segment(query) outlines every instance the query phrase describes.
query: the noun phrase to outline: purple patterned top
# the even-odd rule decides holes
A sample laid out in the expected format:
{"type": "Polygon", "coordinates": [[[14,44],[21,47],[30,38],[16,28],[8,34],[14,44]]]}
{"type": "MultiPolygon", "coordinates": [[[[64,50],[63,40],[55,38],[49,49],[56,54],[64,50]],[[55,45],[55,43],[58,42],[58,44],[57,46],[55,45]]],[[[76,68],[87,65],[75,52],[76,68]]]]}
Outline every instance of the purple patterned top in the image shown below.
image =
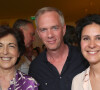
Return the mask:
{"type": "Polygon", "coordinates": [[[16,72],[16,77],[12,80],[10,82],[10,88],[9,86],[8,90],[38,90],[38,83],[31,77],[25,74],[24,74],[18,70],[16,72]]]}

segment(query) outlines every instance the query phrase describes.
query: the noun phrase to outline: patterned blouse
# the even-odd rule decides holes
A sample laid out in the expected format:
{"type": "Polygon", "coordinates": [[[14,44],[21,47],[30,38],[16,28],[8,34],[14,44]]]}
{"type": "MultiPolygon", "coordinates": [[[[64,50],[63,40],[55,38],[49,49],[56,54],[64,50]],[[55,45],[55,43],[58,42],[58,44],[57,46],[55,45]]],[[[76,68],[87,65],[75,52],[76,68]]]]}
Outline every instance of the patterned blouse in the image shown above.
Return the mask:
{"type": "Polygon", "coordinates": [[[16,77],[12,80],[10,82],[10,88],[9,86],[8,90],[38,90],[38,86],[39,84],[31,77],[25,74],[24,74],[18,70],[16,72],[16,77]]]}

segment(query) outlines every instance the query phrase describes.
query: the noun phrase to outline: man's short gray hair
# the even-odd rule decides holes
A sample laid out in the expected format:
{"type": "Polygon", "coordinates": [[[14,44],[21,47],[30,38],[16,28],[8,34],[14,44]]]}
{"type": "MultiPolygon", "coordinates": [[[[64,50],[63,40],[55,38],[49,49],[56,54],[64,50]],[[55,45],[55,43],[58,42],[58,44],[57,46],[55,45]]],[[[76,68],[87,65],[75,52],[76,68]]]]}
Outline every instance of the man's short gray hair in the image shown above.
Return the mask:
{"type": "Polygon", "coordinates": [[[39,9],[36,14],[35,17],[35,21],[37,28],[38,26],[38,25],[37,21],[40,15],[44,14],[45,12],[49,12],[54,11],[58,13],[60,21],[62,25],[62,27],[65,23],[64,17],[61,11],[56,8],[50,7],[45,7],[40,9],[39,9]]]}
{"type": "Polygon", "coordinates": [[[32,25],[34,24],[30,21],[26,19],[18,19],[18,21],[17,19],[13,25],[13,28],[18,29],[20,29],[20,27],[25,26],[28,24],[32,24],[32,25]]]}

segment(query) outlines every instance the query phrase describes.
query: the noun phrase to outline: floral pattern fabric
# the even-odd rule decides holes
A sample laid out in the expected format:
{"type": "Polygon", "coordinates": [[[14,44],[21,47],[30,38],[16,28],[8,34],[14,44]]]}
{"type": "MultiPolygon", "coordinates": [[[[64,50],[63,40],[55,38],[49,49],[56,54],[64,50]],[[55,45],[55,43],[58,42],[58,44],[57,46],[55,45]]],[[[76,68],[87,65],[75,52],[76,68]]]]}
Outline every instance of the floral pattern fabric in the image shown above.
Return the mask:
{"type": "Polygon", "coordinates": [[[24,74],[18,70],[16,72],[15,78],[12,78],[14,79],[10,81],[10,88],[9,86],[8,90],[38,90],[38,83],[34,80],[35,79],[31,77],[25,74],[24,74]]]}

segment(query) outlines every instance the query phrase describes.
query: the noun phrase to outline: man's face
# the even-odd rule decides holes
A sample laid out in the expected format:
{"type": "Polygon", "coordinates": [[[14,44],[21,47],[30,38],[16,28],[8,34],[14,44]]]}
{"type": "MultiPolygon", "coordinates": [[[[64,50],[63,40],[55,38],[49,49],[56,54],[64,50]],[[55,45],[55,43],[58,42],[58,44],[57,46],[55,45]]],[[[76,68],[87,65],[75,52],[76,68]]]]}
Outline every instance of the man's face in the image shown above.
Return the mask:
{"type": "Polygon", "coordinates": [[[34,40],[35,31],[33,25],[31,24],[26,24],[28,25],[24,26],[22,30],[23,30],[24,35],[24,39],[25,45],[26,47],[30,47],[34,40]]]}
{"type": "Polygon", "coordinates": [[[57,50],[62,45],[63,39],[64,33],[65,35],[66,28],[64,25],[63,27],[60,21],[59,16],[55,11],[50,11],[52,12],[45,12],[44,14],[40,15],[37,22],[38,24],[37,31],[39,36],[49,51],[50,50],[57,50]]]}

